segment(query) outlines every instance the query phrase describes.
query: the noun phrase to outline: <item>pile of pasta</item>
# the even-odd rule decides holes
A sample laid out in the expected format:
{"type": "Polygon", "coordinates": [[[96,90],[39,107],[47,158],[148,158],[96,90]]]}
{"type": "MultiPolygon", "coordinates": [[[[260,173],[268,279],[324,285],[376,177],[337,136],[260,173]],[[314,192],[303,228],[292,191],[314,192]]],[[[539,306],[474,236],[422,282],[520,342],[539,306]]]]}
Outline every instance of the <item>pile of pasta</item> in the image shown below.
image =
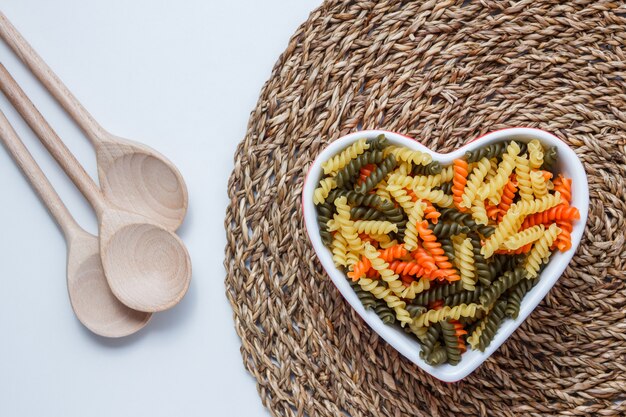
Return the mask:
{"type": "Polygon", "coordinates": [[[344,271],[365,308],[373,310],[386,323],[399,325],[418,339],[421,345],[421,357],[431,365],[459,363],[468,346],[484,352],[504,320],[518,317],[521,301],[539,279],[540,272],[554,251],[566,251],[572,247],[570,234],[574,221],[580,218],[579,211],[571,205],[571,180],[556,174],[557,151],[555,147],[546,148],[538,141],[502,141],[468,152],[448,166],[443,166],[426,153],[393,145],[382,135],[374,139],[357,141],[321,165],[324,173],[314,194],[321,238],[332,254],[335,265],[344,271]]]}

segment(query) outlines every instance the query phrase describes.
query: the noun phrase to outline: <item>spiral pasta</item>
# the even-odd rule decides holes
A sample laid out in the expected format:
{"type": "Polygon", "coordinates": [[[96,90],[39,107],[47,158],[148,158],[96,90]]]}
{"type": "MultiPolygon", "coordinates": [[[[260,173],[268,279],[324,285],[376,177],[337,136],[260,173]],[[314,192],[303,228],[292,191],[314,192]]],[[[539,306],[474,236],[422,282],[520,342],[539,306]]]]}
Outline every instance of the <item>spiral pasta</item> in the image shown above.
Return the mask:
{"type": "Polygon", "coordinates": [[[509,250],[515,250],[534,242],[539,239],[543,235],[545,231],[545,227],[542,225],[537,225],[519,232],[507,238],[504,242],[504,247],[509,250]]]}
{"type": "Polygon", "coordinates": [[[332,174],[337,172],[347,165],[350,161],[366,151],[370,146],[365,139],[360,139],[345,149],[340,153],[322,164],[321,167],[326,175],[332,174]]]}
{"type": "Polygon", "coordinates": [[[532,190],[535,198],[541,198],[547,195],[548,191],[548,187],[542,171],[531,171],[530,175],[531,183],[532,190]]]}
{"type": "Polygon", "coordinates": [[[316,205],[324,203],[329,194],[331,190],[338,186],[336,182],[334,177],[328,177],[320,181],[319,187],[315,189],[314,194],[313,201],[316,205]]]}
{"type": "Polygon", "coordinates": [[[428,326],[432,323],[434,323],[449,319],[458,319],[461,317],[470,317],[476,315],[477,311],[484,309],[481,305],[473,303],[474,304],[461,304],[453,307],[445,306],[439,309],[432,309],[417,317],[413,321],[416,327],[428,326]]]}
{"type": "Polygon", "coordinates": [[[503,320],[517,317],[525,295],[539,279],[540,270],[555,250],[570,250],[574,222],[580,218],[580,212],[572,205],[572,182],[556,171],[556,151],[543,148],[540,142],[522,143],[513,141],[497,142],[475,150],[445,166],[427,155],[389,143],[383,134],[347,148],[327,165],[313,194],[322,241],[329,248],[334,264],[345,274],[361,303],[385,324],[398,324],[419,341],[422,348],[419,356],[430,365],[459,363],[468,348],[483,350],[489,346],[503,320]]]}
{"type": "Polygon", "coordinates": [[[421,202],[416,202],[412,208],[409,213],[408,218],[404,240],[404,246],[406,250],[411,251],[417,248],[417,224],[421,222],[423,218],[424,214],[425,204],[421,202]]]}
{"type": "Polygon", "coordinates": [[[485,157],[478,161],[476,168],[472,172],[461,196],[460,206],[466,208],[470,208],[476,196],[479,189],[491,167],[491,164],[489,159],[485,157]]]}
{"type": "Polygon", "coordinates": [[[527,144],[528,148],[529,159],[530,167],[533,170],[539,169],[542,166],[544,158],[543,147],[539,141],[534,139],[527,144]]]}
{"type": "Polygon", "coordinates": [[[388,146],[385,150],[386,155],[393,154],[395,158],[400,161],[407,162],[417,165],[426,165],[432,162],[432,155],[418,151],[416,151],[406,148],[394,146],[388,146]]]}
{"type": "Polygon", "coordinates": [[[515,173],[518,182],[519,192],[520,197],[522,201],[528,201],[533,199],[532,182],[531,183],[530,171],[531,173],[530,163],[525,154],[521,156],[517,156],[516,161],[515,173]]]}
{"type": "Polygon", "coordinates": [[[463,288],[468,291],[473,291],[475,288],[476,278],[472,244],[470,238],[465,238],[462,236],[456,236],[452,238],[455,254],[455,263],[460,273],[461,281],[463,284],[463,288]]]}
{"type": "Polygon", "coordinates": [[[545,232],[543,236],[534,244],[525,261],[524,266],[527,278],[534,278],[538,276],[538,272],[542,264],[546,262],[550,254],[550,248],[555,240],[560,231],[559,227],[554,222],[545,232]]]}
{"type": "Polygon", "coordinates": [[[501,158],[503,158],[498,167],[496,175],[487,183],[480,188],[478,192],[478,196],[480,200],[484,200],[488,198],[493,204],[498,204],[500,200],[500,192],[504,187],[510,176],[516,166],[516,158],[520,151],[519,145],[513,140],[508,146],[506,151],[501,158]]]}
{"type": "Polygon", "coordinates": [[[366,220],[358,220],[354,222],[354,226],[358,233],[374,234],[375,235],[387,234],[398,231],[397,225],[391,222],[387,221],[378,221],[374,220],[370,221],[366,220]]]}

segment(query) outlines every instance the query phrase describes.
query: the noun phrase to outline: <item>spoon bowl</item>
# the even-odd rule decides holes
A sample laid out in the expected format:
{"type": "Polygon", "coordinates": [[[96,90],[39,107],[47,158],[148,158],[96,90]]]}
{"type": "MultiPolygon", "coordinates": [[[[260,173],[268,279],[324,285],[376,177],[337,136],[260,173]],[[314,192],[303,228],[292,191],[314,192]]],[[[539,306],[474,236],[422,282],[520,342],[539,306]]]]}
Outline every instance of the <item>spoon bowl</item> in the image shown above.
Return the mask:
{"type": "Polygon", "coordinates": [[[105,239],[101,239],[101,256],[110,288],[118,299],[131,308],[142,311],[161,311],[170,308],[179,302],[188,290],[191,273],[191,262],[183,244],[177,236],[161,227],[147,223],[131,223],[120,227],[117,219],[110,221],[111,217],[103,217],[101,232],[105,239]]]}
{"type": "Polygon", "coordinates": [[[162,225],[169,230],[176,230],[182,222],[187,210],[188,198],[186,186],[180,172],[162,155],[142,144],[115,137],[110,137],[96,146],[99,182],[104,196],[110,201],[117,206],[143,215],[162,225]]]}
{"type": "Polygon", "coordinates": [[[76,238],[74,243],[69,243],[67,278],[68,293],[72,308],[76,316],[82,324],[94,333],[104,337],[117,338],[131,335],[146,326],[152,315],[147,313],[131,309],[116,298],[108,284],[100,258],[99,247],[97,238],[83,231],[80,237],[76,238]]]}

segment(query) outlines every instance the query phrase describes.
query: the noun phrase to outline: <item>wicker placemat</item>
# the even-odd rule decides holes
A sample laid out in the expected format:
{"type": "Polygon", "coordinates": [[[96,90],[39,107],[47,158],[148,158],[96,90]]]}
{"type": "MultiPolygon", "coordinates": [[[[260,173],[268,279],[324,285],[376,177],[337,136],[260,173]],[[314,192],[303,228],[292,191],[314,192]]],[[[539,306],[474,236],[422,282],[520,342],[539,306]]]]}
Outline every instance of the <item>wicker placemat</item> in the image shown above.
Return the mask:
{"type": "Polygon", "coordinates": [[[235,156],[235,169],[229,183],[230,206],[227,213],[226,285],[242,347],[245,366],[257,380],[261,399],[275,416],[459,416],[557,415],[561,416],[626,415],[626,252],[625,248],[626,172],[626,10],[623,2],[595,1],[429,1],[413,2],[387,1],[329,1],[313,12],[294,35],[267,82],[249,122],[248,131],[235,156]],[[382,128],[408,134],[437,150],[448,151],[487,131],[514,126],[538,127],[554,133],[575,148],[589,175],[591,201],[590,216],[582,245],[563,277],[534,313],[496,353],[473,374],[458,384],[444,384],[424,373],[376,336],[346,303],[325,274],[307,238],[301,213],[300,194],[308,165],[329,141],[361,128],[382,128]]]}

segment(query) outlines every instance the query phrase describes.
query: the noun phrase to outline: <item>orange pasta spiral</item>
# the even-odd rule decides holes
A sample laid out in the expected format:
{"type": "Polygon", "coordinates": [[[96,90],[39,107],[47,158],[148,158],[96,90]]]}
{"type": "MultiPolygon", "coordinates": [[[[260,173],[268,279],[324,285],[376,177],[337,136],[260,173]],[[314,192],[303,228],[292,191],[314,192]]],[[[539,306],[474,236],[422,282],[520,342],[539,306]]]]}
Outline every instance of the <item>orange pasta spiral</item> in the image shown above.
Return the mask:
{"type": "Polygon", "coordinates": [[[546,225],[552,222],[560,220],[567,220],[571,221],[580,219],[580,215],[579,210],[575,207],[561,203],[560,204],[542,212],[536,213],[526,217],[522,225],[522,230],[535,225],[542,224],[546,225]]]}
{"type": "Polygon", "coordinates": [[[508,211],[514,200],[518,189],[518,187],[515,175],[513,174],[505,186],[502,194],[500,202],[498,206],[499,212],[497,216],[498,222],[501,221],[505,213],[508,211]]]}
{"type": "Polygon", "coordinates": [[[432,256],[429,254],[420,246],[412,253],[413,257],[418,264],[422,266],[427,274],[430,274],[437,269],[435,262],[432,256]]]}
{"type": "Polygon", "coordinates": [[[361,278],[366,276],[367,272],[371,269],[371,261],[367,257],[363,256],[361,261],[357,262],[354,266],[352,271],[348,272],[347,274],[349,278],[356,282],[361,278]]]}
{"type": "Polygon", "coordinates": [[[429,220],[434,224],[438,224],[438,219],[441,215],[441,213],[435,208],[431,202],[425,199],[422,199],[422,202],[425,203],[426,207],[424,210],[424,217],[429,220]]]}
{"type": "Polygon", "coordinates": [[[433,232],[428,227],[428,222],[425,220],[417,224],[418,233],[423,242],[423,248],[427,250],[432,256],[437,266],[441,269],[446,271],[446,275],[445,278],[449,281],[456,281],[460,279],[460,277],[456,272],[452,264],[449,260],[433,232]]]}
{"type": "Polygon", "coordinates": [[[415,261],[409,261],[407,262],[396,260],[389,263],[389,268],[393,271],[398,274],[404,275],[423,276],[425,272],[424,268],[415,261]]]}
{"type": "Polygon", "coordinates": [[[461,159],[457,159],[453,161],[453,166],[454,172],[452,189],[451,190],[455,207],[460,211],[465,212],[467,211],[467,208],[461,206],[462,198],[467,181],[468,173],[468,164],[466,160],[461,159]]]}
{"type": "Polygon", "coordinates": [[[485,208],[487,215],[489,218],[494,220],[498,219],[501,215],[501,211],[498,205],[495,205],[487,200],[485,200],[485,208]]]}
{"type": "Polygon", "coordinates": [[[566,179],[560,174],[554,181],[554,192],[559,191],[564,203],[570,204],[572,196],[571,193],[572,179],[568,178],[566,179]]]}
{"type": "Polygon", "coordinates": [[[408,251],[405,249],[403,244],[398,244],[385,249],[379,252],[380,254],[380,258],[387,262],[390,262],[396,259],[402,258],[408,255],[408,251]]]}

